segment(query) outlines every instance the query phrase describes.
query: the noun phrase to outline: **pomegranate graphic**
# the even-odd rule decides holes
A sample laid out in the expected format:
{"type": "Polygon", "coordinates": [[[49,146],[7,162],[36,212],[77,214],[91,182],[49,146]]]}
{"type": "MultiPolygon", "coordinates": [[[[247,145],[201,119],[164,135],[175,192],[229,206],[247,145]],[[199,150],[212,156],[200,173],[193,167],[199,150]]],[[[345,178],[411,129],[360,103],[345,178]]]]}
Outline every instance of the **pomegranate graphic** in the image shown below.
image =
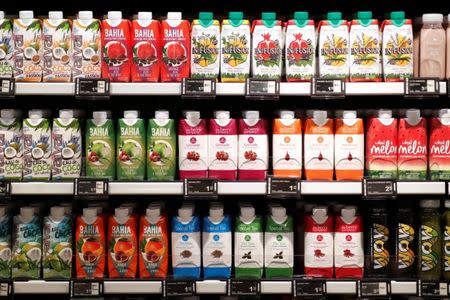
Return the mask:
{"type": "Polygon", "coordinates": [[[316,249],[315,251],[314,249],[314,256],[320,258],[320,257],[324,257],[325,255],[320,249],[316,249]]]}
{"type": "Polygon", "coordinates": [[[346,249],[345,248],[343,255],[348,258],[351,257],[355,256],[354,255],[351,251],[352,250],[346,249]]]}
{"type": "Polygon", "coordinates": [[[353,157],[349,151],[349,153],[347,159],[350,161],[354,160],[353,159],[353,157]]]}
{"type": "Polygon", "coordinates": [[[302,39],[302,35],[301,33],[293,34],[294,38],[296,38],[292,41],[290,43],[287,50],[288,57],[287,58],[289,62],[291,65],[296,64],[301,60],[309,60],[312,53],[311,45],[311,41],[309,40],[304,40],[302,39]]]}
{"type": "Polygon", "coordinates": [[[216,159],[222,161],[227,161],[229,158],[229,154],[227,152],[223,151],[217,151],[216,154],[216,159]]]}
{"type": "Polygon", "coordinates": [[[248,160],[255,161],[257,157],[257,156],[256,152],[255,152],[251,150],[247,151],[244,154],[245,159],[248,160]]]}
{"type": "Polygon", "coordinates": [[[112,41],[108,43],[107,43],[104,48],[104,58],[106,63],[111,66],[115,66],[120,65],[127,60],[127,51],[124,45],[121,43],[117,41],[112,41]]]}
{"type": "Polygon", "coordinates": [[[195,161],[198,161],[200,159],[200,155],[199,153],[194,151],[191,151],[187,153],[187,159],[195,161]]]}
{"type": "Polygon", "coordinates": [[[280,45],[278,40],[272,40],[270,33],[262,34],[263,40],[259,42],[254,50],[255,54],[255,58],[257,62],[257,65],[273,66],[277,66],[279,62],[279,58],[281,53],[280,45]]]}
{"type": "Polygon", "coordinates": [[[140,66],[148,66],[156,62],[157,60],[157,51],[154,45],[146,41],[144,41],[136,44],[133,48],[133,58],[136,63],[140,66]]]}
{"type": "Polygon", "coordinates": [[[175,41],[174,42],[170,42],[165,45],[163,49],[163,58],[164,62],[170,66],[175,67],[177,67],[183,65],[187,60],[187,53],[185,48],[182,43],[175,41]]]}

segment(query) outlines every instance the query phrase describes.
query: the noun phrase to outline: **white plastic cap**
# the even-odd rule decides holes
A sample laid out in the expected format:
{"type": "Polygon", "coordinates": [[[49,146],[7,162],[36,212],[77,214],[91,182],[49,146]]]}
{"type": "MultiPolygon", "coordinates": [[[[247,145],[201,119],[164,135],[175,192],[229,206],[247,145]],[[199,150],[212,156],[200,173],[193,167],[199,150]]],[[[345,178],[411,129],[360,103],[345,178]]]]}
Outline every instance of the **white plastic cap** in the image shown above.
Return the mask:
{"type": "Polygon", "coordinates": [[[422,16],[422,20],[424,24],[427,23],[442,23],[443,21],[443,14],[423,14],[422,16]]]}
{"type": "Polygon", "coordinates": [[[445,208],[450,208],[450,200],[445,200],[444,204],[445,208]]]}
{"type": "Polygon", "coordinates": [[[353,119],[357,118],[357,112],[354,110],[344,110],[343,113],[343,118],[346,119],[353,119]]]}
{"type": "Polygon", "coordinates": [[[108,19],[114,20],[118,20],[122,19],[122,12],[120,11],[109,11],[108,14],[108,19]]]}
{"type": "Polygon", "coordinates": [[[169,117],[169,111],[165,110],[159,110],[155,111],[155,118],[158,119],[168,119],[169,117]]]}
{"type": "Polygon", "coordinates": [[[295,115],[294,111],[286,110],[282,110],[284,111],[280,111],[280,117],[283,119],[294,119],[295,115]]]}
{"type": "Polygon", "coordinates": [[[74,114],[74,111],[69,109],[63,109],[59,111],[59,117],[62,119],[68,119],[73,118],[74,114]]]}
{"type": "Polygon", "coordinates": [[[251,206],[244,206],[240,208],[240,213],[242,217],[249,218],[255,216],[255,208],[251,206]]]}
{"type": "Polygon", "coordinates": [[[6,208],[3,206],[1,207],[0,208],[0,217],[3,217],[4,216],[6,212],[6,208]]]}
{"type": "Polygon", "coordinates": [[[357,211],[357,210],[356,206],[346,206],[341,209],[341,214],[343,218],[355,217],[354,216],[356,215],[357,211]]]}
{"type": "Polygon", "coordinates": [[[421,117],[421,114],[419,109],[408,109],[406,112],[406,117],[409,118],[417,119],[421,117]]]}
{"type": "Polygon", "coordinates": [[[286,216],[286,208],[279,206],[274,206],[271,208],[271,212],[272,216],[280,218],[286,216]]]}
{"type": "Polygon", "coordinates": [[[129,215],[129,208],[120,207],[115,209],[115,216],[119,218],[125,217],[129,215]]]}
{"type": "Polygon", "coordinates": [[[4,19],[5,13],[4,15],[4,11],[0,11],[0,19],[4,19]]]}
{"type": "Polygon", "coordinates": [[[97,213],[97,208],[93,207],[91,208],[84,208],[83,211],[83,217],[87,218],[89,218],[87,219],[96,217],[98,212],[97,213]]]}
{"type": "Polygon", "coordinates": [[[12,109],[2,109],[0,112],[0,117],[3,118],[14,118],[16,116],[16,112],[12,109]]]}
{"type": "Polygon", "coordinates": [[[161,213],[161,209],[158,207],[150,207],[152,208],[147,208],[146,211],[146,216],[150,218],[154,218],[159,217],[161,213]]]}
{"type": "Polygon", "coordinates": [[[63,17],[63,12],[61,11],[49,11],[48,15],[49,19],[62,19],[63,17]]]}
{"type": "Polygon", "coordinates": [[[450,109],[443,109],[439,110],[439,117],[442,118],[450,118],[450,109]]]}
{"type": "Polygon", "coordinates": [[[439,208],[440,204],[440,201],[436,200],[431,200],[427,199],[425,200],[420,200],[420,207],[425,208],[439,208]]]}
{"type": "Polygon", "coordinates": [[[214,206],[210,208],[209,213],[210,217],[215,218],[219,218],[223,216],[224,215],[224,211],[222,206],[214,206]]]}
{"type": "Polygon", "coordinates": [[[108,112],[106,111],[94,111],[93,114],[93,119],[107,119],[108,117],[108,112]]]}
{"type": "Polygon", "coordinates": [[[79,11],[78,16],[79,19],[86,20],[93,19],[93,12],[91,11],[79,11]]]}
{"type": "Polygon", "coordinates": [[[32,207],[26,206],[28,207],[21,207],[20,210],[20,215],[21,215],[25,218],[29,218],[33,216],[35,211],[36,210],[32,207]]]}
{"type": "Polygon", "coordinates": [[[243,116],[244,114],[244,118],[249,119],[259,119],[260,115],[259,111],[244,111],[243,116]]]}
{"type": "Polygon", "coordinates": [[[185,113],[185,117],[188,119],[200,119],[200,111],[186,111],[185,113]]]}
{"type": "Polygon", "coordinates": [[[312,209],[312,214],[315,216],[319,217],[323,217],[327,216],[328,212],[328,210],[326,206],[317,206],[312,209]]]}
{"type": "Polygon", "coordinates": [[[392,110],[379,110],[378,113],[378,117],[381,118],[392,118],[392,110]]]}
{"type": "Polygon", "coordinates": [[[124,118],[127,119],[134,119],[139,117],[139,112],[136,110],[126,110],[128,111],[124,111],[124,118]]]}
{"type": "Polygon", "coordinates": [[[192,217],[193,213],[193,207],[191,206],[184,206],[179,209],[178,210],[178,216],[182,218],[187,218],[192,217]]]}
{"type": "Polygon", "coordinates": [[[313,111],[313,118],[316,119],[326,119],[327,117],[327,111],[321,110],[317,110],[313,111]]]}
{"type": "Polygon", "coordinates": [[[42,118],[44,114],[45,113],[41,110],[35,109],[28,111],[28,117],[31,118],[42,118]]]}
{"type": "Polygon", "coordinates": [[[50,214],[55,217],[58,218],[63,217],[65,212],[65,211],[64,207],[60,206],[54,206],[50,208],[50,214]]]}
{"type": "Polygon", "coordinates": [[[170,20],[181,20],[182,18],[182,13],[180,12],[168,12],[167,15],[167,19],[170,20]]]}
{"type": "Polygon", "coordinates": [[[141,20],[151,20],[152,18],[152,12],[138,12],[138,19],[141,20]]]}
{"type": "Polygon", "coordinates": [[[23,11],[19,11],[19,18],[22,19],[33,19],[34,17],[34,12],[30,10],[25,10],[23,11]]]}
{"type": "Polygon", "coordinates": [[[214,114],[216,119],[229,119],[230,117],[230,111],[215,111],[215,113],[214,114]]]}

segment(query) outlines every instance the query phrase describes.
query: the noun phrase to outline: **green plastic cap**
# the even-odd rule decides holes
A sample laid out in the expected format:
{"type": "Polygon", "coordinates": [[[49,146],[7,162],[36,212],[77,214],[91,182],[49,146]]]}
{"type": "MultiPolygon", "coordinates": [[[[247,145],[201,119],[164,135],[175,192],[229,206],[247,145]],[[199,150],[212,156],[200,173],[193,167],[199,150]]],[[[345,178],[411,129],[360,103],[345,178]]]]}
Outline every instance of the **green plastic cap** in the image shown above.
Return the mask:
{"type": "Polygon", "coordinates": [[[357,14],[357,19],[372,19],[372,12],[370,11],[359,11],[357,14]]]}
{"type": "Polygon", "coordinates": [[[276,13],[272,12],[263,12],[262,15],[261,14],[263,20],[270,21],[276,20],[276,13]]]}
{"type": "Polygon", "coordinates": [[[297,20],[307,20],[309,19],[309,15],[308,12],[301,12],[299,11],[294,13],[294,19],[297,20]]]}
{"type": "Polygon", "coordinates": [[[390,18],[393,19],[405,19],[405,12],[403,11],[395,11],[390,13],[390,18]]]}
{"type": "Polygon", "coordinates": [[[328,12],[327,15],[327,19],[330,20],[341,20],[342,18],[342,13],[340,12],[328,12]]]}
{"type": "Polygon", "coordinates": [[[231,20],[242,20],[243,18],[243,12],[229,12],[229,14],[228,18],[231,20]]]}
{"type": "Polygon", "coordinates": [[[211,12],[200,12],[199,15],[199,19],[202,20],[212,20],[213,18],[213,13],[211,12]]]}

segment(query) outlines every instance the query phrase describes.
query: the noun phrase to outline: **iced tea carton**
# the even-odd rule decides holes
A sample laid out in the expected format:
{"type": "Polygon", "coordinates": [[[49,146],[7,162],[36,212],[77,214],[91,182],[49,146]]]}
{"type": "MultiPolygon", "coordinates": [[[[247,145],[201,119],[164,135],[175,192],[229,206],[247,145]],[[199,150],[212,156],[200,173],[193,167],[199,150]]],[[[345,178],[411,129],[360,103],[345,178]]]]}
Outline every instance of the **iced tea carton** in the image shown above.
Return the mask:
{"type": "Polygon", "coordinates": [[[13,56],[14,48],[13,29],[13,25],[11,19],[6,19],[3,11],[0,11],[0,77],[13,77],[13,69],[14,65],[13,56]]]}
{"type": "Polygon", "coordinates": [[[305,173],[307,180],[333,180],[334,160],[334,123],[332,118],[328,118],[327,111],[313,111],[313,115],[306,120],[305,124],[304,147],[305,173]]]}
{"type": "Polygon", "coordinates": [[[285,48],[286,78],[288,82],[303,81],[311,81],[315,74],[316,62],[315,58],[316,42],[316,36],[314,20],[310,19],[308,12],[294,12],[294,18],[288,21],[286,25],[285,44],[285,48]]]}
{"type": "Polygon", "coordinates": [[[106,257],[106,234],[105,229],[106,223],[103,216],[97,212],[97,208],[84,208],[82,215],[79,215],[76,220],[75,234],[76,244],[76,253],[75,257],[76,263],[76,277],[82,279],[104,278],[104,276],[106,257]]]}
{"type": "Polygon", "coordinates": [[[2,206],[0,209],[0,279],[7,279],[11,278],[11,258],[12,254],[11,239],[11,220],[10,216],[6,212],[6,207],[2,206]]]}
{"type": "Polygon", "coordinates": [[[42,33],[42,29],[41,20],[34,18],[34,11],[19,11],[19,19],[14,19],[13,24],[14,50],[13,58],[14,62],[14,76],[16,81],[35,82],[40,82],[42,78],[42,58],[43,54],[42,33]]]}
{"type": "Polygon", "coordinates": [[[382,36],[382,52],[384,81],[402,81],[406,78],[412,77],[414,72],[413,63],[413,57],[419,53],[413,53],[413,34],[412,21],[405,18],[405,12],[403,11],[390,12],[390,18],[384,21],[381,26],[382,36]]]}
{"type": "Polygon", "coordinates": [[[369,118],[367,126],[366,143],[366,165],[367,175],[372,178],[397,178],[397,161],[398,163],[397,150],[398,140],[397,119],[392,117],[392,111],[388,110],[380,110],[377,117],[373,117],[369,118]]]}
{"type": "Polygon", "coordinates": [[[160,67],[162,55],[161,50],[161,46],[160,25],[158,20],[152,19],[152,12],[139,12],[137,19],[132,21],[132,49],[133,59],[131,63],[131,80],[134,82],[158,82],[160,75],[160,67]]]}
{"type": "Polygon", "coordinates": [[[301,120],[296,118],[295,117],[294,111],[280,111],[279,118],[273,119],[272,154],[272,161],[273,175],[277,177],[301,177],[302,171],[302,158],[303,160],[302,151],[303,147],[302,140],[302,127],[301,120]]]}
{"type": "Polygon", "coordinates": [[[210,78],[217,79],[219,75],[220,65],[220,44],[221,40],[220,35],[220,24],[218,20],[213,19],[213,12],[199,12],[199,18],[193,21],[191,35],[191,77],[198,78],[210,78]]]}
{"type": "Polygon", "coordinates": [[[102,21],[102,51],[103,55],[102,60],[102,77],[108,78],[113,82],[129,82],[130,78],[131,66],[133,58],[131,48],[131,26],[130,21],[126,19],[122,19],[122,11],[109,11],[106,19],[102,21]]]}
{"type": "Polygon", "coordinates": [[[48,19],[44,19],[42,24],[43,28],[43,82],[70,82],[72,74],[72,43],[71,39],[72,35],[71,24],[68,19],[63,18],[63,13],[60,11],[49,11],[48,19]]]}
{"type": "Polygon", "coordinates": [[[220,50],[221,55],[220,60],[221,82],[244,82],[247,77],[249,77],[251,60],[250,58],[251,48],[250,40],[251,42],[250,24],[249,20],[243,19],[243,12],[229,12],[228,19],[223,20],[222,24],[220,50]]]}
{"type": "Polygon", "coordinates": [[[276,20],[276,13],[272,12],[263,12],[260,20],[255,20],[252,25],[252,73],[253,77],[262,78],[281,79],[282,71],[282,55],[284,40],[284,34],[281,20],[276,20]]]}
{"type": "Polygon", "coordinates": [[[190,26],[189,21],[183,20],[181,12],[169,12],[167,15],[167,19],[161,22],[162,46],[161,80],[163,82],[181,82],[182,78],[189,77],[190,69],[190,48],[191,44],[190,33],[190,26]]]}
{"type": "Polygon", "coordinates": [[[341,116],[335,120],[335,166],[336,180],[361,180],[364,175],[364,127],[363,120],[357,117],[356,111],[343,111],[341,116]]]}
{"type": "Polygon", "coordinates": [[[23,150],[24,144],[23,144],[22,121],[20,120],[21,112],[17,110],[7,109],[0,110],[0,179],[20,180],[22,179],[23,159],[23,150]]]}
{"type": "Polygon", "coordinates": [[[378,20],[372,18],[372,12],[368,11],[361,11],[357,13],[357,18],[351,21],[350,28],[350,57],[349,61],[350,69],[350,81],[356,82],[363,81],[373,81],[377,82],[382,81],[381,48],[380,34],[378,20]]]}
{"type": "Polygon", "coordinates": [[[72,31],[73,68],[73,79],[80,78],[101,78],[101,59],[102,54],[101,43],[101,30],[100,32],[101,25],[100,20],[94,19],[92,11],[80,11],[78,14],[78,18],[73,20],[72,31]]]}
{"type": "Polygon", "coordinates": [[[427,130],[427,119],[420,117],[420,110],[414,109],[410,109],[406,111],[406,117],[399,120],[398,131],[398,178],[401,180],[426,180],[427,178],[428,159],[427,130]]]}
{"type": "Polygon", "coordinates": [[[127,208],[115,208],[115,214],[109,217],[108,228],[108,268],[109,278],[135,278],[136,276],[138,256],[137,237],[137,226],[135,216],[131,214],[127,208]]]}
{"type": "Polygon", "coordinates": [[[268,142],[268,127],[267,120],[260,118],[259,111],[244,111],[242,119],[239,119],[238,154],[238,176],[240,180],[254,180],[261,181],[266,179],[268,168],[269,149],[268,142]]]}
{"type": "Polygon", "coordinates": [[[206,119],[200,119],[200,111],[184,111],[185,118],[180,120],[178,124],[179,166],[179,171],[180,179],[183,180],[186,178],[204,178],[208,177],[208,132],[206,119]]]}
{"type": "Polygon", "coordinates": [[[441,109],[438,115],[430,120],[429,156],[429,164],[430,176],[432,180],[450,180],[450,109],[441,109]]]}
{"type": "Polygon", "coordinates": [[[230,118],[230,111],[215,111],[215,118],[209,120],[209,132],[208,139],[209,147],[208,151],[209,159],[208,165],[209,173],[209,177],[218,179],[219,180],[236,180],[237,176],[237,162],[238,150],[237,123],[236,119],[230,118]]]}

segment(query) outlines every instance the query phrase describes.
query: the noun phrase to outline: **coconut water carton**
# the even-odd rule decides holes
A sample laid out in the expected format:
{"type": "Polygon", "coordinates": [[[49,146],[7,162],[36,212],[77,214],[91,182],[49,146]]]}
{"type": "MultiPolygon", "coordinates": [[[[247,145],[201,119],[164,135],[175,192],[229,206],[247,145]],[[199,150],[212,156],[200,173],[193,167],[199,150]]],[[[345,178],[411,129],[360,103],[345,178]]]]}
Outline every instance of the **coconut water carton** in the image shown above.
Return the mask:
{"type": "Polygon", "coordinates": [[[11,246],[11,219],[6,213],[6,207],[0,207],[0,278],[7,279],[11,278],[11,253],[12,255],[11,246]]]}
{"type": "Polygon", "coordinates": [[[13,27],[11,19],[6,19],[3,11],[0,11],[0,77],[13,77],[13,68],[14,64],[13,59],[14,45],[13,34],[12,36],[13,31],[13,27]]]}
{"type": "Polygon", "coordinates": [[[450,109],[441,109],[436,117],[432,118],[430,122],[429,152],[429,164],[430,176],[432,180],[450,180],[450,109]]]}
{"type": "Polygon", "coordinates": [[[22,180],[23,158],[23,145],[22,122],[20,119],[20,111],[7,109],[5,109],[0,111],[0,178],[5,179],[18,180],[22,180]]]}

